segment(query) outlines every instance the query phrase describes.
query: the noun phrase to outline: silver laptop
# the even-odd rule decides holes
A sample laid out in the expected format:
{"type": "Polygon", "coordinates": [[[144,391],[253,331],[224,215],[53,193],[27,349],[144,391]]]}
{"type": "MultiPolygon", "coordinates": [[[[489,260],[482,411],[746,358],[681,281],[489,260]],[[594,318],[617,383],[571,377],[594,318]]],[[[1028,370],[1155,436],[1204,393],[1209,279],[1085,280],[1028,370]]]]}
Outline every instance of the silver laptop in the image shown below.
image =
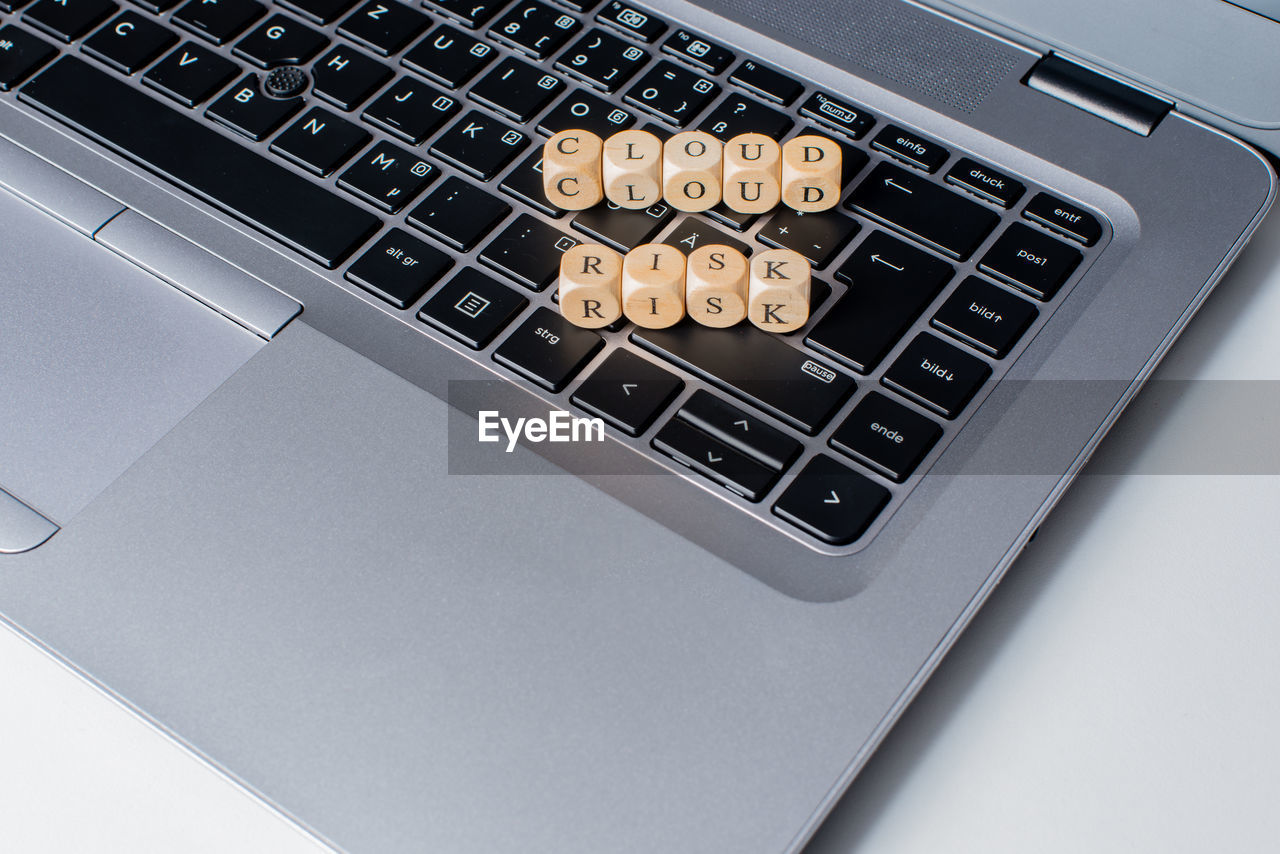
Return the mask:
{"type": "Polygon", "coordinates": [[[348,852],[799,851],[814,832],[1254,231],[1274,199],[1275,172],[1253,145],[1276,149],[1280,93],[1240,81],[1275,80],[1280,69],[1280,3],[1207,0],[1054,3],[990,0],[922,6],[900,0],[689,2],[251,0],[0,0],[0,568],[3,619],[334,848],[348,852]],[[841,205],[820,215],[553,209],[541,192],[540,141],[564,128],[828,135],[844,147],[841,205]],[[776,338],[749,328],[576,329],[558,314],[555,283],[560,253],[581,242],[795,248],[814,265],[813,315],[800,331],[776,338]]]}

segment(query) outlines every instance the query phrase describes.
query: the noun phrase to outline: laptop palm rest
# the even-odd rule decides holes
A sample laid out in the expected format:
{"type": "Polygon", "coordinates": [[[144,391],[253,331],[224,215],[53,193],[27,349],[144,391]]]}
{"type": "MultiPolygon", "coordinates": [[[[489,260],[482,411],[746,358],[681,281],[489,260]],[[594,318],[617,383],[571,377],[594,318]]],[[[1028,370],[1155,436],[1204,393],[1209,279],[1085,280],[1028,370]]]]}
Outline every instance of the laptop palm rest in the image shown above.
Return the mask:
{"type": "Polygon", "coordinates": [[[0,366],[0,488],[55,523],[65,524],[267,342],[93,241],[7,193],[0,193],[0,220],[6,224],[0,250],[0,366]]]}

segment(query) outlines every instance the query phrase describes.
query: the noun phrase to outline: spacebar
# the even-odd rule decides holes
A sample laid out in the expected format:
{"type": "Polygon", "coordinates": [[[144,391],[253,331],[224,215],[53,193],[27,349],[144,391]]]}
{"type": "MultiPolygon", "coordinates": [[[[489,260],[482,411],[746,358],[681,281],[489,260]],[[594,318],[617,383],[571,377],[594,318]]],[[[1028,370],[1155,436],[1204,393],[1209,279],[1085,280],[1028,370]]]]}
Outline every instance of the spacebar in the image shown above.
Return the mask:
{"type": "Polygon", "coordinates": [[[101,71],[74,57],[65,56],[20,89],[20,98],[330,269],[334,267],[381,224],[378,218],[101,71]]]}

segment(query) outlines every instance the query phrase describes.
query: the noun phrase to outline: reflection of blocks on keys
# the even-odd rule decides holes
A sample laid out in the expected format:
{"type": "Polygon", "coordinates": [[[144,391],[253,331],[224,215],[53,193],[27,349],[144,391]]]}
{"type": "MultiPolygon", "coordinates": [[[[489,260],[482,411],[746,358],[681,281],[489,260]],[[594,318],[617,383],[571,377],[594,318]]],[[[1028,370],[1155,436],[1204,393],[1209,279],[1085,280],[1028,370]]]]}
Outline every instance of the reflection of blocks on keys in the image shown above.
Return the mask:
{"type": "Polygon", "coordinates": [[[723,201],[730,209],[743,214],[758,214],[766,212],[778,205],[781,197],[781,148],[775,140],[763,134],[748,133],[732,137],[725,146],[723,166],[723,201]]]}
{"type": "Polygon", "coordinates": [[[582,210],[598,204],[603,199],[602,178],[601,174],[603,142],[598,135],[585,130],[570,129],[555,134],[544,144],[542,164],[544,191],[549,202],[556,207],[567,210],[582,210]]]}
{"type": "Polygon", "coordinates": [[[638,130],[628,130],[611,135],[603,146],[603,170],[604,196],[620,207],[628,209],[643,209],[661,200],[662,194],[661,180],[663,143],[653,134],[638,130]]]}
{"type": "Polygon", "coordinates": [[[559,299],[561,312],[572,324],[587,328],[597,328],[609,325],[622,315],[622,278],[623,258],[612,249],[598,244],[579,244],[565,252],[561,259],[559,278],[559,299]]]}
{"type": "Polygon", "coordinates": [[[723,146],[719,140],[707,133],[699,131],[686,131],[672,136],[663,146],[663,198],[675,209],[690,212],[706,211],[720,202],[721,196],[723,146]]]}
{"type": "Polygon", "coordinates": [[[790,208],[804,212],[816,212],[830,209],[838,203],[841,189],[842,152],[838,144],[832,140],[814,135],[803,135],[790,140],[782,146],[781,201],[790,208]]]}
{"type": "Polygon", "coordinates": [[[787,249],[775,249],[758,253],[751,258],[748,304],[748,319],[756,326],[768,332],[785,333],[800,328],[809,318],[811,273],[808,261],[798,253],[787,249]]]}
{"type": "Polygon", "coordinates": [[[709,244],[692,251],[687,259],[685,300],[689,316],[701,325],[718,328],[733,326],[745,318],[747,313],[749,265],[745,256],[730,247],[718,244],[709,244]]]}
{"type": "Polygon", "coordinates": [[[624,315],[639,326],[654,329],[666,328],[681,320],[685,313],[685,283],[686,261],[684,254],[677,248],[663,244],[643,244],[629,252],[623,262],[622,296],[624,315]]]}

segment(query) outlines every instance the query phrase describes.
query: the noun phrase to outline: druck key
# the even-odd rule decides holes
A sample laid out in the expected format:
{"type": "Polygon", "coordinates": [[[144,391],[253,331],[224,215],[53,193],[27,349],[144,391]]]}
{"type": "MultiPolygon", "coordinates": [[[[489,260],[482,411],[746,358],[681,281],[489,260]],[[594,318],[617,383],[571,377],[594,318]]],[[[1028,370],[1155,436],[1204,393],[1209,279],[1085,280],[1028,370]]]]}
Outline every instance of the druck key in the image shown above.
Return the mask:
{"type": "Polygon", "coordinates": [[[379,226],[378,218],[245,148],[207,126],[185,116],[75,57],[65,56],[23,87],[20,98],[61,120],[321,264],[332,269],[379,226]]]}

